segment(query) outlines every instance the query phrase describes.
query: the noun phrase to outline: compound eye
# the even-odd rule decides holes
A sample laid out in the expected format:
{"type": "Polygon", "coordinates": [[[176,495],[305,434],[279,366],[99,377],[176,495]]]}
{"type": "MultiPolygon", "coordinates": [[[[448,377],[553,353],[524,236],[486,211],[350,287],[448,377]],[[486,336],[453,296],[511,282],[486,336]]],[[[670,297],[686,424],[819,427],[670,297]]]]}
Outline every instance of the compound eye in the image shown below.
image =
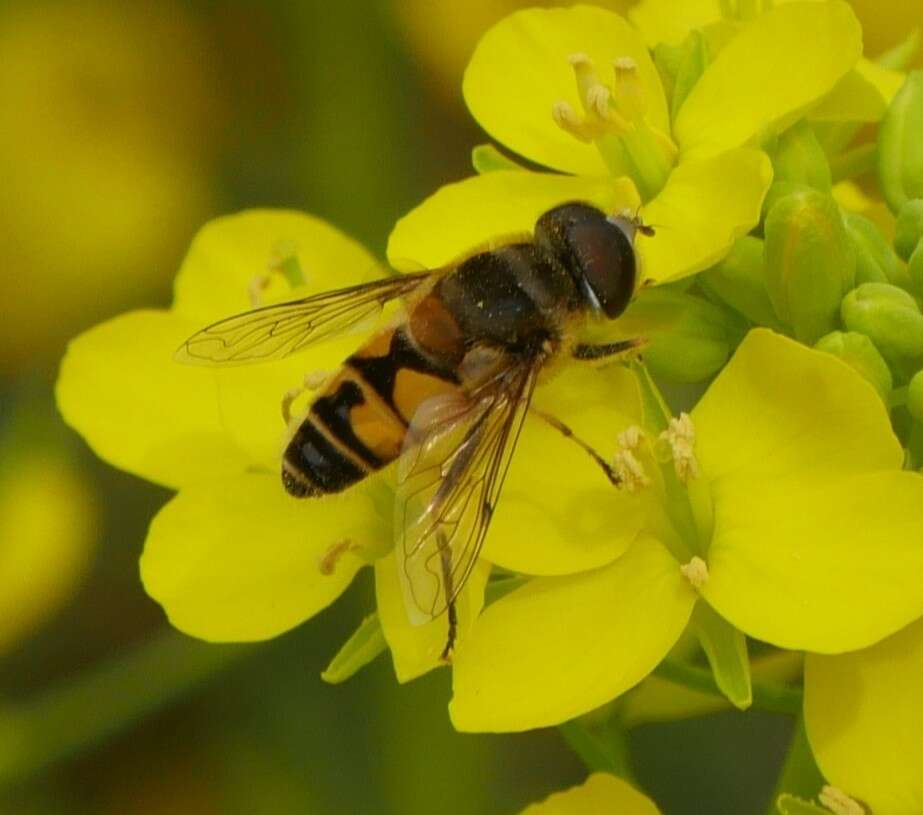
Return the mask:
{"type": "Polygon", "coordinates": [[[636,285],[637,267],[635,252],[630,237],[618,224],[608,220],[595,220],[572,224],[568,230],[567,241],[573,257],[582,272],[585,282],[607,317],[611,319],[620,316],[629,303],[636,285]]]}

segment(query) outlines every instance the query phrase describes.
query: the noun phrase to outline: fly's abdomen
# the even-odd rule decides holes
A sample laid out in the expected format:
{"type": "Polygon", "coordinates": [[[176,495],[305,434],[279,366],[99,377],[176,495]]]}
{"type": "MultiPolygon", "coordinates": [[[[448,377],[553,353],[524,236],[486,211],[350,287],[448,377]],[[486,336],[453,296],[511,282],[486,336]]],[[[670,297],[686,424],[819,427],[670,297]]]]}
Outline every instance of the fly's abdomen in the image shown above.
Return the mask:
{"type": "Polygon", "coordinates": [[[410,421],[420,404],[434,395],[455,391],[458,383],[453,373],[436,365],[416,348],[402,326],[379,334],[349,358],[312,404],[308,414],[288,444],[283,456],[282,477],[286,490],[299,498],[342,491],[395,460],[400,453],[410,421]]]}

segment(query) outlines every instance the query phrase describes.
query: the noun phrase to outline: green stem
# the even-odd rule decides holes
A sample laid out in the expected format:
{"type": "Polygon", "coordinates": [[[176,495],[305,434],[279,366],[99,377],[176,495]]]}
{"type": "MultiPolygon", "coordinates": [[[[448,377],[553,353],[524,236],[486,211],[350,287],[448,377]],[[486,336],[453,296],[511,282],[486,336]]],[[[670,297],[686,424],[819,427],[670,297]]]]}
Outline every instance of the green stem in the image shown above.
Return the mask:
{"type": "Polygon", "coordinates": [[[580,758],[590,772],[606,772],[631,781],[635,779],[630,763],[629,747],[626,732],[614,717],[605,722],[595,726],[587,725],[582,718],[560,724],[558,728],[566,742],[580,758]]]}
{"type": "Polygon", "coordinates": [[[194,640],[170,629],[128,652],[103,662],[24,703],[7,705],[0,712],[0,789],[22,781],[48,766],[77,754],[136,724],[179,698],[254,650],[255,646],[211,645],[194,640]]]}
{"type": "Polygon", "coordinates": [[[767,815],[778,815],[777,802],[780,795],[784,793],[811,800],[824,785],[825,781],[816,764],[807,738],[803,716],[798,716],[791,743],[774,792],[768,806],[767,815]]]}
{"type": "MultiPolygon", "coordinates": [[[[706,694],[726,698],[710,671],[672,658],[667,658],[654,670],[653,675],[678,685],[706,694]]],[[[774,683],[752,682],[753,708],[771,712],[795,715],[801,711],[802,695],[800,689],[774,683]]]]}
{"type": "Polygon", "coordinates": [[[876,165],[876,147],[875,143],[868,143],[846,151],[832,158],[830,164],[832,180],[834,183],[843,180],[866,174],[874,170],[876,165]]]}

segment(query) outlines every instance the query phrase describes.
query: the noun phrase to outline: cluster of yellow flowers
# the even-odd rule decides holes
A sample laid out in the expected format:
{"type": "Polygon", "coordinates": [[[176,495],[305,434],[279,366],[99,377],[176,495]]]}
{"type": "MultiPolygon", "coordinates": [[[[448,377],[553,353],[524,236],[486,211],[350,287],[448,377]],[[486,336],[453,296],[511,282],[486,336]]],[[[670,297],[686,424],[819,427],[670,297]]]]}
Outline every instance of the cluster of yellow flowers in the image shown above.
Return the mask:
{"type": "MultiPolygon", "coordinates": [[[[923,203],[923,79],[899,72],[908,49],[897,48],[878,63],[863,56],[861,26],[842,1],[689,4],[688,21],[664,0],[644,0],[625,18],[600,8],[530,9],[507,16],[481,38],[465,74],[464,95],[472,114],[489,134],[520,157],[549,170],[531,170],[491,146],[474,150],[475,176],[442,188],[397,223],[387,246],[392,267],[439,267],[476,247],[529,231],[539,214],[575,198],[611,211],[635,211],[657,234],[636,239],[645,287],[616,328],[650,337],[647,362],[658,381],[711,382],[688,414],[673,415],[644,366],[565,370],[535,395],[598,449],[610,452],[636,478],[635,490],[612,491],[590,460],[543,423],[527,421],[482,560],[461,596],[450,716],[459,731],[517,731],[568,722],[600,708],[626,724],[663,715],[691,715],[704,703],[678,686],[667,704],[657,683],[704,670],[691,664],[700,653],[727,701],[743,709],[773,688],[799,705],[799,687],[760,686],[785,659],[782,678],[803,672],[803,714],[813,755],[831,786],[820,799],[837,813],[861,798],[879,815],[913,815],[923,810],[923,502],[923,329],[923,203]],[[886,208],[863,182],[876,163],[886,208]],[[748,637],[774,647],[759,659],[748,658],[748,637]]],[[[388,474],[323,502],[293,502],[278,485],[279,398],[310,369],[333,369],[358,343],[347,337],[264,367],[211,372],[175,366],[172,351],[200,326],[246,308],[253,274],[284,253],[296,257],[306,282],[295,286],[275,277],[264,298],[280,300],[373,279],[377,264],[359,245],[307,214],[255,210],[210,223],[197,236],[177,278],[172,309],[123,314],[75,339],[62,366],[57,395],[64,416],[107,462],[178,491],[152,522],[141,566],[145,587],[184,632],[215,642],[274,637],[317,613],[342,593],[363,566],[374,565],[378,607],[333,662],[326,676],[340,682],[388,647],[400,682],[439,666],[447,622],[411,626],[404,612],[393,554],[388,474]]],[[[530,813],[605,811],[652,815],[657,808],[620,779],[596,773],[583,786],[529,809],[530,813]]]]}

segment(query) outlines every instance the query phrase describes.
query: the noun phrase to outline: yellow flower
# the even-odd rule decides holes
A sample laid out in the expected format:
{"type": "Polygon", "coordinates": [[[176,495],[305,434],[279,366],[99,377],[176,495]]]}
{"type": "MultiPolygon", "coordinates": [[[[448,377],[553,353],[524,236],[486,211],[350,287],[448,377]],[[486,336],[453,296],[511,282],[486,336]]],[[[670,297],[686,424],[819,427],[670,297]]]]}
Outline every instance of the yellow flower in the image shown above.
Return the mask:
{"type": "MultiPolygon", "coordinates": [[[[436,4],[423,0],[395,0],[391,4],[403,33],[416,59],[426,72],[428,83],[443,95],[453,100],[466,63],[479,37],[484,30],[503,16],[518,9],[538,5],[554,5],[553,0],[534,2],[527,0],[458,0],[436,4]]],[[[631,5],[631,0],[609,0],[604,4],[621,12],[631,5]]]]}
{"type": "Polygon", "coordinates": [[[840,655],[808,655],[805,664],[805,722],[810,743],[819,766],[828,780],[868,804],[876,815],[916,815],[923,810],[923,741],[920,737],[923,727],[923,621],[918,621],[868,649],[840,655]]]}
{"type": "Polygon", "coordinates": [[[582,785],[551,795],[542,802],[528,806],[520,815],[590,815],[590,813],[611,813],[621,815],[659,815],[660,811],[651,800],[634,789],[626,781],[605,773],[593,773],[582,785]]]}
{"type": "Polygon", "coordinates": [[[772,172],[766,155],[754,148],[764,136],[787,126],[829,93],[861,55],[861,31],[851,11],[843,2],[790,4],[743,25],[705,69],[673,116],[665,92],[642,37],[618,15],[593,7],[522,11],[507,17],[483,36],[465,74],[464,95],[474,117],[495,138],[529,160],[572,176],[499,170],[444,187],[396,225],[387,249],[392,263],[413,260],[429,266],[441,265],[474,246],[527,229],[541,210],[569,198],[583,198],[610,209],[633,209],[643,200],[640,215],[657,229],[657,236],[637,239],[645,277],[660,282],[698,272],[724,257],[736,239],[756,225],[772,172]]]}
{"type": "MultiPolygon", "coordinates": [[[[841,361],[759,328],[751,333],[686,421],[675,424],[669,439],[677,471],[687,474],[686,499],[669,489],[652,503],[668,509],[669,519],[655,510],[627,552],[610,564],[574,575],[536,578],[488,607],[456,655],[451,715],[458,730],[519,730],[559,723],[598,707],[638,683],[665,657],[695,613],[699,625],[722,618],[749,636],[783,648],[828,654],[857,650],[880,640],[923,614],[923,588],[917,578],[923,565],[923,550],[917,544],[923,529],[923,478],[901,470],[902,451],[890,427],[886,411],[872,386],[841,361]],[[699,475],[688,467],[691,448],[699,475]]],[[[659,476],[647,459],[648,494],[657,497],[659,476]]],[[[644,463],[643,443],[634,445],[644,463]]]]}
{"type": "MultiPolygon", "coordinates": [[[[761,13],[764,9],[801,0],[773,0],[759,3],[737,2],[723,3],[719,0],[693,0],[679,4],[671,0],[639,0],[628,12],[629,19],[639,30],[650,48],[662,43],[679,44],[691,30],[702,29],[710,34],[710,40],[718,45],[739,23],[761,13]],[[732,20],[728,21],[725,15],[730,6],[732,20]]],[[[881,119],[891,99],[902,84],[903,76],[900,72],[887,69],[863,57],[837,84],[828,98],[807,113],[807,118],[817,122],[874,122],[881,119]]],[[[890,8],[888,14],[883,14],[879,4],[853,0],[852,5],[865,33],[871,29],[880,32],[883,18],[891,18],[891,39],[884,43],[881,36],[865,37],[867,53],[875,54],[899,44],[907,34],[908,27],[918,22],[911,13],[905,13],[905,19],[898,21],[900,13],[890,8]]]]}
{"type": "MultiPolygon", "coordinates": [[[[278,362],[233,369],[210,370],[177,365],[171,357],[181,342],[201,326],[248,308],[253,279],[282,257],[295,261],[307,283],[295,292],[276,274],[265,296],[276,301],[380,277],[376,263],[363,249],[321,221],[293,212],[254,211],[213,221],[196,237],[177,278],[171,310],[129,312],[75,338],[62,364],[57,393],[60,410],[100,456],[120,468],[180,492],[152,521],[141,566],[146,588],[180,630],[208,640],[252,640],[273,637],[313,615],[338,597],[361,567],[377,559],[376,580],[380,613],[401,679],[433,668],[445,643],[445,616],[417,629],[408,625],[392,555],[383,558],[393,541],[390,472],[372,478],[341,495],[297,502],[285,493],[279,478],[279,461],[285,434],[279,399],[310,371],[335,369],[362,340],[347,336],[278,362]]],[[[644,520],[635,500],[614,492],[589,456],[539,420],[528,421],[493,522],[484,564],[470,582],[459,605],[462,632],[480,608],[489,561],[514,569],[526,562],[535,574],[589,569],[611,561],[627,550],[644,520]],[[556,471],[535,465],[550,456],[568,470],[568,482],[562,485],[556,471]]],[[[627,426],[641,420],[640,398],[632,376],[622,368],[607,375],[576,365],[539,389],[534,404],[552,408],[591,443],[605,445],[612,425],[627,426]]]]}
{"type": "Polygon", "coordinates": [[[180,492],[153,519],[141,564],[143,583],[179,629],[207,640],[254,640],[274,636],[303,621],[336,599],[364,563],[360,548],[348,548],[331,568],[321,568],[330,548],[345,539],[369,548],[381,540],[373,497],[364,489],[324,502],[300,503],[288,498],[280,483],[278,459],[285,430],[279,411],[281,395],[300,383],[306,370],[333,368],[359,341],[353,337],[325,344],[295,359],[240,369],[216,371],[178,365],[172,357],[180,342],[205,324],[251,307],[249,292],[255,279],[283,259],[295,258],[308,284],[294,292],[281,274],[272,276],[266,302],[363,281],[377,276],[375,261],[365,250],[329,226],[304,214],[280,211],[253,211],[216,220],[203,228],[194,241],[176,280],[172,309],[129,312],[93,328],[73,340],[62,363],[56,394],[64,419],[81,433],[98,455],[119,468],[180,492]]]}

